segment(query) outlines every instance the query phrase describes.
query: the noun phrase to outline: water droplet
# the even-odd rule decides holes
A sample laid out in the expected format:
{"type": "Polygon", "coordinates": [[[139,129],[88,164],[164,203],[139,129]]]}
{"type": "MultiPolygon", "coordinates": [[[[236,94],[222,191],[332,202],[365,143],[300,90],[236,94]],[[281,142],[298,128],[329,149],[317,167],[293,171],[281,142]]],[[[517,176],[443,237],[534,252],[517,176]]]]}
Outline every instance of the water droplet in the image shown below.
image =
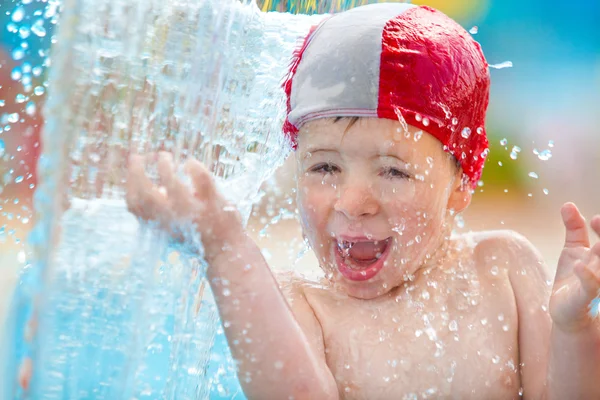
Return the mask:
{"type": "Polygon", "coordinates": [[[543,192],[546,196],[547,195],[549,194],[549,190],[545,188],[544,187],[543,192]]]}
{"type": "Polygon", "coordinates": [[[12,58],[17,61],[23,59],[25,54],[22,48],[15,48],[12,53],[12,58]]]}
{"type": "Polygon", "coordinates": [[[550,148],[554,147],[554,142],[553,140],[549,140],[548,145],[550,148]]]}
{"type": "Polygon", "coordinates": [[[44,18],[48,19],[55,16],[57,14],[59,2],[49,3],[45,10],[44,17],[44,18]]]}
{"type": "Polygon", "coordinates": [[[229,289],[225,288],[222,293],[223,295],[223,296],[227,297],[231,295],[231,291],[229,289]]]}
{"type": "Polygon", "coordinates": [[[469,31],[470,34],[474,35],[478,33],[478,26],[473,26],[469,31]]]}
{"type": "Polygon", "coordinates": [[[492,358],[492,362],[495,364],[498,364],[500,361],[500,357],[497,355],[496,355],[492,358]]]}
{"type": "Polygon", "coordinates": [[[487,318],[484,318],[480,320],[480,321],[483,326],[487,325],[488,321],[487,318]]]}
{"type": "Polygon", "coordinates": [[[344,365],[344,369],[349,370],[351,366],[349,365],[351,364],[345,363],[344,365]]]}
{"type": "Polygon", "coordinates": [[[492,266],[492,268],[490,270],[491,274],[495,276],[497,276],[499,271],[499,270],[497,266],[492,266]]]}
{"type": "Polygon", "coordinates": [[[508,142],[509,141],[505,138],[504,137],[501,141],[500,139],[500,143],[502,146],[506,146],[508,142]]]}
{"type": "Polygon", "coordinates": [[[466,139],[470,137],[471,133],[471,129],[468,127],[466,127],[462,130],[461,135],[462,137],[466,139]]]}
{"type": "Polygon", "coordinates": [[[21,22],[23,19],[25,14],[24,9],[22,6],[18,6],[20,7],[16,7],[11,16],[11,20],[16,23],[21,22]]]}
{"type": "Polygon", "coordinates": [[[11,22],[7,24],[7,29],[10,33],[14,33],[18,32],[18,28],[17,25],[11,22]]]}
{"type": "Polygon", "coordinates": [[[414,137],[414,141],[419,141],[421,138],[423,134],[423,131],[419,130],[420,131],[415,132],[414,137]]]}
{"type": "Polygon", "coordinates": [[[11,79],[17,81],[20,79],[21,79],[22,75],[21,69],[19,67],[15,67],[11,72],[11,79]]]}
{"type": "Polygon", "coordinates": [[[415,117],[416,121],[420,122],[421,120],[422,122],[422,116],[420,114],[416,114],[415,117]]]}
{"type": "Polygon", "coordinates": [[[21,183],[23,181],[24,177],[23,176],[19,176],[15,178],[15,183],[21,183]]]}
{"type": "Polygon", "coordinates": [[[489,64],[490,69],[491,68],[498,69],[510,68],[513,67],[513,63],[510,61],[504,61],[504,62],[496,64],[489,64]]]}
{"type": "Polygon", "coordinates": [[[514,160],[516,160],[518,158],[518,154],[521,150],[520,147],[517,146],[513,146],[512,150],[510,154],[510,158],[514,160]]]}
{"type": "Polygon", "coordinates": [[[476,130],[476,131],[478,135],[482,135],[484,133],[484,129],[482,127],[478,127],[476,130]]]}
{"type": "Polygon", "coordinates": [[[45,90],[43,86],[38,86],[34,88],[34,93],[36,96],[40,96],[44,94],[45,90]]]}
{"type": "Polygon", "coordinates": [[[549,160],[552,156],[552,154],[551,150],[548,149],[540,151],[536,149],[534,149],[533,152],[540,160],[545,161],[549,160]]]}
{"type": "MultiPolygon", "coordinates": [[[[5,100],[0,100],[0,107],[4,107],[5,105],[5,100]]],[[[0,129],[0,134],[2,131],[0,127],[0,129]]]]}
{"type": "Polygon", "coordinates": [[[46,30],[43,25],[44,23],[43,19],[38,19],[31,27],[31,32],[33,32],[36,36],[41,37],[45,37],[46,35],[46,30]]]}
{"type": "Polygon", "coordinates": [[[502,329],[506,332],[509,331],[509,326],[507,325],[503,325],[502,329]]]}
{"type": "Polygon", "coordinates": [[[0,157],[4,156],[5,152],[5,145],[4,140],[0,139],[0,157]]]}
{"type": "Polygon", "coordinates": [[[498,315],[498,319],[499,321],[503,321],[504,319],[504,317],[503,313],[501,313],[498,315]]]}
{"type": "Polygon", "coordinates": [[[22,103],[26,101],[28,99],[22,94],[17,94],[15,99],[16,103],[22,103]]]}
{"type": "Polygon", "coordinates": [[[423,118],[422,122],[425,127],[429,126],[430,122],[428,118],[426,117],[424,118],[423,118]]]}
{"type": "Polygon", "coordinates": [[[11,113],[13,114],[9,114],[7,118],[8,122],[13,123],[15,123],[19,121],[19,114],[17,113],[11,113]]]}
{"type": "Polygon", "coordinates": [[[27,39],[30,35],[31,32],[29,27],[25,25],[24,25],[20,27],[18,33],[19,31],[19,37],[22,39],[27,39]]]}
{"type": "Polygon", "coordinates": [[[30,101],[31,102],[28,102],[25,108],[26,113],[30,116],[34,116],[36,112],[36,106],[34,102],[30,101]]]}
{"type": "Polygon", "coordinates": [[[527,175],[530,177],[536,179],[538,179],[538,177],[537,173],[533,172],[531,172],[527,175]]]}
{"type": "Polygon", "coordinates": [[[452,125],[457,125],[459,121],[458,122],[458,118],[454,117],[453,119],[452,117],[452,125]]]}
{"type": "Polygon", "coordinates": [[[457,321],[453,320],[448,325],[449,330],[454,332],[458,330],[458,326],[457,321]]]}

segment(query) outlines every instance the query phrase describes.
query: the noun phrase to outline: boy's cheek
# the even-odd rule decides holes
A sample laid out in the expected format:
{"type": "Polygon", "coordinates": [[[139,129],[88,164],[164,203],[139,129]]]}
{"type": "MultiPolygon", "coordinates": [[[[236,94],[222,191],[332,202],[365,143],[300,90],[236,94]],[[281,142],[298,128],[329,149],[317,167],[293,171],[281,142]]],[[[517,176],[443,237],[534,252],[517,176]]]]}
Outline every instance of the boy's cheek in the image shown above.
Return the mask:
{"type": "Polygon", "coordinates": [[[313,190],[306,188],[300,188],[298,195],[297,202],[301,219],[303,223],[305,230],[313,230],[325,227],[327,224],[328,197],[326,192],[322,191],[313,190]]]}

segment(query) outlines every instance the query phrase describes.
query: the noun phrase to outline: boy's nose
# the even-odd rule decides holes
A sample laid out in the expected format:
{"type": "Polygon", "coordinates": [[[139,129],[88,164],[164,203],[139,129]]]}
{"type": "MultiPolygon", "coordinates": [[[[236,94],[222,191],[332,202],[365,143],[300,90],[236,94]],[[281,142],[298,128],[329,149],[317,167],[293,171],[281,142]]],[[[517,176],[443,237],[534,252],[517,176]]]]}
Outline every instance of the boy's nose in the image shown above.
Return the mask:
{"type": "Polygon", "coordinates": [[[373,215],[377,213],[379,209],[379,206],[377,201],[373,195],[371,187],[365,186],[353,186],[355,185],[342,188],[338,195],[334,208],[338,212],[344,214],[347,218],[352,219],[373,215]]]}

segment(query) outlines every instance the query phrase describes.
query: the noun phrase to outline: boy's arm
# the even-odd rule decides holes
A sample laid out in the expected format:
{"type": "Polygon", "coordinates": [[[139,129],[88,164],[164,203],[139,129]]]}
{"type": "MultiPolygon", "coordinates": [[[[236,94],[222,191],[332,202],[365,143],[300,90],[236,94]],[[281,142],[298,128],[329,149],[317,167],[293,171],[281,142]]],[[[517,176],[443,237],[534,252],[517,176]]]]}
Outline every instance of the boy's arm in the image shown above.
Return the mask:
{"type": "Polygon", "coordinates": [[[223,252],[210,262],[208,275],[212,283],[217,303],[234,359],[238,362],[238,377],[246,395],[252,399],[338,399],[338,392],[336,383],[326,363],[321,328],[305,297],[298,289],[289,288],[293,311],[281,292],[275,279],[255,243],[247,236],[243,234],[234,238],[228,243],[230,250],[223,252]]]}
{"type": "MultiPolygon", "coordinates": [[[[550,297],[549,292],[551,280],[540,255],[526,239],[513,234],[512,252],[517,268],[510,268],[511,282],[517,303],[519,319],[519,345],[522,365],[522,379],[525,398],[542,399],[600,399],[600,385],[596,384],[600,373],[600,321],[590,315],[589,303],[598,295],[600,287],[600,244],[591,249],[585,221],[574,205],[566,204],[562,210],[566,231],[565,245],[559,261],[550,297]],[[542,305],[544,313],[538,312],[542,305]]],[[[591,221],[593,229],[600,235],[600,216],[591,221]]]]}
{"type": "MultiPolygon", "coordinates": [[[[550,309],[553,321],[552,336],[548,377],[548,399],[600,399],[600,386],[597,381],[600,376],[600,322],[590,308],[591,303],[598,295],[600,288],[600,242],[591,248],[586,222],[574,204],[568,203],[561,210],[566,232],[565,245],[558,262],[550,309]]],[[[600,237],[600,216],[596,216],[591,223],[593,229],[600,237]]]]}
{"type": "Polygon", "coordinates": [[[304,298],[300,296],[295,303],[296,318],[288,305],[258,247],[244,231],[238,212],[225,201],[216,189],[210,173],[196,160],[187,161],[185,168],[192,184],[191,189],[177,177],[171,155],[160,152],[157,158],[161,188],[155,187],[145,173],[143,157],[132,155],[129,168],[127,199],[129,209],[143,219],[157,221],[166,229],[176,234],[192,224],[202,236],[205,257],[209,266],[207,272],[234,359],[238,362],[238,377],[247,397],[251,399],[338,399],[336,383],[326,363],[322,346],[315,345],[315,337],[322,336],[318,322],[304,298]],[[309,334],[303,332],[298,321],[302,322],[309,334]]]}
{"type": "Polygon", "coordinates": [[[514,232],[507,232],[503,239],[506,252],[508,273],[517,306],[518,322],[519,361],[523,399],[545,399],[547,387],[547,370],[552,322],[548,311],[551,288],[550,284],[552,280],[551,275],[540,254],[526,238],[514,232]]]}

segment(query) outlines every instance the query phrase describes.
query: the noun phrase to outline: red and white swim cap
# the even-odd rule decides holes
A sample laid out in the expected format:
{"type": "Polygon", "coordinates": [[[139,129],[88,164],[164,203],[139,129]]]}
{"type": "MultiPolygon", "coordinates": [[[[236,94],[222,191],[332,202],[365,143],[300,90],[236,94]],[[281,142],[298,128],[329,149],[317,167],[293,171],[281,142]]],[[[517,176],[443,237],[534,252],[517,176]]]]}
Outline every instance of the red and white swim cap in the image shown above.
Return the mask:
{"type": "Polygon", "coordinates": [[[457,23],[442,13],[429,7],[400,3],[382,3],[358,7],[328,18],[312,29],[294,55],[284,87],[287,95],[288,116],[283,128],[295,148],[297,133],[302,124],[315,119],[329,117],[373,117],[399,120],[401,116],[408,124],[421,128],[441,141],[445,149],[459,161],[465,174],[473,185],[479,180],[488,151],[488,142],[485,131],[485,115],[489,100],[490,79],[488,65],[478,43],[457,23]]]}

